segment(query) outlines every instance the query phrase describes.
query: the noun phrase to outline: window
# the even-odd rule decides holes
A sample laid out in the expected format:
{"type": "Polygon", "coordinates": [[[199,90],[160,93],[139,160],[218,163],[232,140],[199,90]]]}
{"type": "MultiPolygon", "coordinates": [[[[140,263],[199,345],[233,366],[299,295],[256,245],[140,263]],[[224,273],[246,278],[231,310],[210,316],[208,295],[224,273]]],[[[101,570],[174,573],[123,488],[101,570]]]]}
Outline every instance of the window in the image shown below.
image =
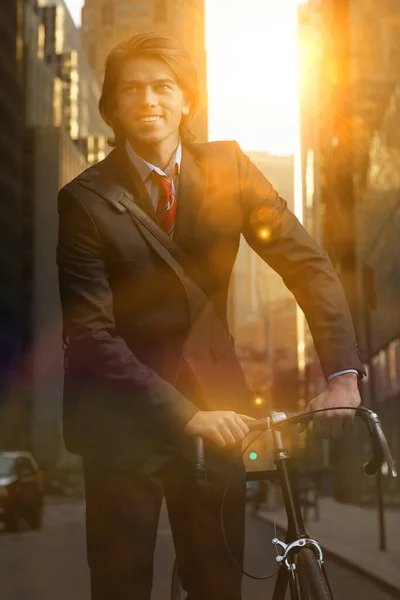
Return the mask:
{"type": "Polygon", "coordinates": [[[127,3],[123,3],[119,5],[119,10],[121,13],[126,12],[130,12],[132,8],[132,4],[129,2],[127,3]]]}
{"type": "Polygon", "coordinates": [[[135,6],[136,12],[139,13],[148,12],[148,8],[149,8],[148,2],[137,2],[135,6]]]}
{"type": "Polygon", "coordinates": [[[135,24],[139,26],[142,26],[147,24],[148,20],[147,16],[143,16],[141,15],[135,18],[135,24]]]}
{"type": "Polygon", "coordinates": [[[0,454],[0,476],[6,476],[10,474],[14,466],[15,462],[13,458],[0,454]]]}
{"type": "Polygon", "coordinates": [[[400,339],[396,339],[389,344],[388,352],[389,364],[389,372],[391,392],[395,394],[400,391],[400,339]]]}
{"type": "Polygon", "coordinates": [[[113,8],[113,3],[111,0],[107,0],[103,2],[102,9],[102,22],[103,26],[112,26],[113,24],[114,15],[113,8]]]}
{"type": "Polygon", "coordinates": [[[43,23],[40,23],[38,29],[38,42],[37,57],[40,59],[44,59],[45,38],[45,28],[43,23]]]}
{"type": "Polygon", "coordinates": [[[96,50],[95,46],[93,42],[91,42],[88,47],[88,60],[89,64],[93,70],[95,70],[94,69],[96,62],[96,50]]]}
{"type": "Polygon", "coordinates": [[[156,24],[157,23],[161,23],[166,21],[167,19],[167,13],[166,0],[156,0],[155,3],[155,12],[154,16],[156,24]]]}
{"type": "Polygon", "coordinates": [[[25,477],[35,475],[35,470],[31,462],[28,458],[22,457],[24,458],[19,458],[17,461],[17,469],[20,476],[25,477]]]}
{"type": "Polygon", "coordinates": [[[376,400],[379,402],[384,400],[387,398],[389,391],[389,375],[388,364],[387,349],[385,350],[381,350],[378,354],[373,357],[372,362],[375,375],[375,390],[376,400]]]}

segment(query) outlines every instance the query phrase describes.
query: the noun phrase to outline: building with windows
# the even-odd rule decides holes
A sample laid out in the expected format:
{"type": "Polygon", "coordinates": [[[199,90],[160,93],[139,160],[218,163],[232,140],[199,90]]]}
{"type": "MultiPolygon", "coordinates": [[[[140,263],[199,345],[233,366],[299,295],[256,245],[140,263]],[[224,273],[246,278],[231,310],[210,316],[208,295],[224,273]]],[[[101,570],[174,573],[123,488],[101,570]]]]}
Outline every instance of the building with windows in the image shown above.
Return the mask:
{"type": "MultiPolygon", "coordinates": [[[[87,167],[106,156],[106,138],[111,132],[100,118],[97,105],[100,91],[83,55],[78,32],[63,2],[21,0],[19,5],[21,12],[18,32],[21,42],[21,96],[13,98],[18,120],[4,124],[3,139],[7,140],[9,123],[15,126],[11,140],[20,144],[20,163],[17,181],[20,197],[14,196],[6,215],[9,222],[2,236],[2,248],[10,266],[10,283],[6,288],[15,317],[10,314],[4,319],[4,338],[7,330],[15,348],[16,358],[12,367],[2,362],[10,382],[4,386],[0,424],[0,447],[32,450],[41,464],[53,464],[65,454],[61,441],[61,419],[63,364],[61,341],[62,320],[58,292],[58,281],[55,257],[58,227],[57,198],[58,190],[87,167]]],[[[18,90],[17,83],[8,96],[18,90]]],[[[14,172],[10,164],[8,177],[14,172]]],[[[11,346],[6,356],[12,357],[11,346]]],[[[13,52],[16,57],[14,40],[13,52]]]]}
{"type": "MultiPolygon", "coordinates": [[[[395,212],[389,217],[390,211],[395,209],[396,186],[392,176],[391,194],[386,194],[377,182],[377,173],[381,179],[389,172],[396,173],[389,157],[394,130],[389,134],[386,123],[395,129],[397,122],[395,118],[396,90],[400,75],[400,16],[398,4],[395,0],[376,3],[371,0],[345,0],[339,3],[332,0],[311,0],[299,7],[300,39],[302,46],[302,141],[303,197],[311,209],[317,238],[328,253],[344,287],[355,326],[362,359],[369,368],[374,365],[374,393],[371,393],[371,379],[362,381],[363,400],[383,415],[388,411],[394,423],[399,419],[390,398],[395,397],[398,326],[394,313],[398,304],[398,291],[394,276],[396,261],[390,254],[389,239],[395,248],[395,212]],[[379,388],[382,372],[386,374],[385,393],[379,388]],[[389,400],[385,405],[379,400],[383,396],[389,400]]],[[[344,435],[339,443],[331,442],[331,453],[337,472],[335,491],[337,499],[348,502],[362,502],[365,487],[359,466],[364,459],[368,442],[356,427],[357,435],[344,435]]],[[[311,382],[318,381],[319,374],[311,371],[311,382]]]]}
{"type": "MultiPolygon", "coordinates": [[[[88,166],[104,158],[106,151],[106,139],[111,132],[99,116],[98,105],[100,90],[82,51],[79,33],[63,1],[40,0],[35,13],[37,18],[32,21],[32,39],[38,42],[37,52],[33,47],[27,55],[36,56],[36,63],[40,63],[52,83],[52,122],[46,114],[40,113],[33,126],[29,128],[30,160],[27,169],[32,175],[26,194],[31,198],[31,231],[32,249],[30,254],[31,280],[30,363],[31,385],[30,441],[36,457],[44,463],[53,463],[66,455],[61,442],[61,420],[63,365],[63,357],[61,343],[61,312],[59,300],[57,268],[55,258],[58,229],[57,196],[58,190],[88,166]]],[[[41,91],[33,83],[36,95],[41,96],[41,91]]]]}
{"type": "Polygon", "coordinates": [[[43,127],[36,128],[32,133],[32,151],[34,180],[30,191],[34,202],[32,209],[32,242],[31,265],[32,272],[31,339],[29,357],[31,377],[30,398],[31,402],[30,419],[30,444],[38,460],[45,465],[54,464],[65,454],[61,441],[62,395],[63,385],[63,356],[61,342],[62,319],[59,298],[57,269],[55,256],[58,232],[57,194],[59,189],[87,167],[86,156],[62,127],[43,127]]]}
{"type": "Polygon", "coordinates": [[[153,31],[173,36],[180,41],[191,54],[194,60],[198,70],[200,94],[200,104],[198,112],[192,123],[192,130],[199,142],[207,141],[208,132],[207,103],[206,64],[204,12],[204,0],[86,0],[82,12],[82,43],[89,64],[96,76],[97,81],[101,86],[103,79],[106,56],[113,47],[122,41],[138,33],[149,31],[153,31]]]}
{"type": "MultiPolygon", "coordinates": [[[[357,229],[359,272],[361,281],[363,266],[367,265],[369,272],[369,282],[374,288],[368,292],[369,303],[364,302],[365,326],[361,340],[365,348],[369,343],[368,379],[363,381],[364,403],[378,412],[382,420],[391,450],[398,465],[400,460],[400,258],[400,123],[400,72],[398,82],[391,97],[379,130],[375,132],[370,149],[366,188],[360,207],[357,229]]],[[[387,500],[400,504],[400,486],[393,481],[387,481],[387,500]]]]}
{"type": "MultiPolygon", "coordinates": [[[[98,109],[98,102],[100,94],[100,88],[87,61],[81,45],[80,34],[67,9],[63,0],[39,0],[40,8],[39,8],[42,51],[45,61],[53,70],[56,76],[57,86],[56,92],[60,97],[58,101],[63,106],[59,116],[61,120],[57,125],[62,124],[72,139],[77,140],[94,134],[108,136],[111,132],[101,119],[98,109]]],[[[99,158],[104,158],[104,147],[99,158]]]]}
{"type": "Polygon", "coordinates": [[[330,0],[311,0],[299,7],[300,27],[304,61],[302,99],[303,168],[307,170],[307,175],[315,189],[318,235],[342,280],[357,329],[362,329],[362,307],[355,274],[357,269],[357,216],[367,180],[370,149],[374,133],[380,126],[399,74],[400,38],[399,32],[400,22],[398,3],[392,0],[377,4],[371,0],[346,0],[338,4],[330,0]]]}
{"type": "MultiPolygon", "coordinates": [[[[17,424],[21,414],[26,414],[26,405],[22,402],[17,405],[11,405],[6,402],[12,388],[22,344],[22,328],[23,300],[20,291],[24,274],[21,267],[20,250],[23,237],[23,216],[21,175],[23,155],[23,120],[21,116],[24,110],[23,85],[23,44],[22,1],[4,0],[0,5],[0,152],[1,156],[0,165],[0,261],[2,277],[0,291],[0,436],[7,436],[7,423],[17,424]]],[[[27,433],[21,429],[17,432],[22,443],[27,433]]]]}

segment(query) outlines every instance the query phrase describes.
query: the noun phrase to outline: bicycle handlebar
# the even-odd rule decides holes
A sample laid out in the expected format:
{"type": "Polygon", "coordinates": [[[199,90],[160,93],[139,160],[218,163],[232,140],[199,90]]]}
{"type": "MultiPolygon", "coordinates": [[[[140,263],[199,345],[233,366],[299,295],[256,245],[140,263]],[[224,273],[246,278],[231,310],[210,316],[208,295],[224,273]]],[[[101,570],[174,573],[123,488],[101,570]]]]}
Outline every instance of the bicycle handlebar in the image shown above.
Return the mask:
{"type": "MultiPolygon", "coordinates": [[[[356,411],[356,416],[360,417],[366,424],[371,437],[373,454],[371,459],[364,467],[365,473],[369,475],[376,474],[379,470],[384,462],[386,462],[389,472],[392,477],[397,477],[397,471],[384,433],[378,415],[372,411],[363,407],[357,408],[344,406],[342,407],[336,407],[298,413],[288,417],[283,413],[272,414],[264,418],[248,423],[250,431],[259,430],[270,430],[275,429],[279,430],[289,425],[297,424],[304,420],[309,420],[311,415],[321,412],[326,412],[329,410],[339,410],[350,409],[356,411]]],[[[195,469],[198,474],[202,476],[205,470],[205,461],[203,437],[197,436],[195,440],[195,450],[196,454],[195,463],[195,469]]]]}
{"type": "Polygon", "coordinates": [[[373,450],[373,455],[371,459],[364,468],[365,472],[370,475],[375,474],[381,467],[384,460],[386,461],[389,471],[392,477],[396,477],[397,473],[391,453],[384,433],[378,415],[371,411],[369,418],[363,410],[359,415],[359,416],[363,418],[370,432],[373,450]]]}

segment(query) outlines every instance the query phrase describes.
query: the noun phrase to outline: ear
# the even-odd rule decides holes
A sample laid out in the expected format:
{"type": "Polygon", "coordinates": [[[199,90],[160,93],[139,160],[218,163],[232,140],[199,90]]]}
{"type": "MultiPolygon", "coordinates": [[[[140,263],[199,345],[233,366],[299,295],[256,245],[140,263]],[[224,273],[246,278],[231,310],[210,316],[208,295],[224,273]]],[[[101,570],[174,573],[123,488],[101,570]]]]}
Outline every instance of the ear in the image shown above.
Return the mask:
{"type": "Polygon", "coordinates": [[[190,110],[190,103],[189,105],[188,103],[184,105],[182,109],[182,115],[188,116],[187,115],[189,114],[190,110]]]}

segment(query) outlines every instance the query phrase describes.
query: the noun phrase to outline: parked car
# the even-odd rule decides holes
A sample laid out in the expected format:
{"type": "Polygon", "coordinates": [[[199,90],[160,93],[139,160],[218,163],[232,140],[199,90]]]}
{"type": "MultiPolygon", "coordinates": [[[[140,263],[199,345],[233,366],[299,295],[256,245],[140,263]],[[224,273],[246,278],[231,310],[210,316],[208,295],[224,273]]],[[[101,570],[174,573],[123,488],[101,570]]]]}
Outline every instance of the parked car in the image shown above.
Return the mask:
{"type": "Polygon", "coordinates": [[[39,468],[32,454],[28,452],[15,451],[11,452],[0,452],[0,518],[3,522],[7,531],[17,531],[21,519],[25,520],[32,529],[36,530],[41,529],[43,513],[43,487],[39,468]]]}

